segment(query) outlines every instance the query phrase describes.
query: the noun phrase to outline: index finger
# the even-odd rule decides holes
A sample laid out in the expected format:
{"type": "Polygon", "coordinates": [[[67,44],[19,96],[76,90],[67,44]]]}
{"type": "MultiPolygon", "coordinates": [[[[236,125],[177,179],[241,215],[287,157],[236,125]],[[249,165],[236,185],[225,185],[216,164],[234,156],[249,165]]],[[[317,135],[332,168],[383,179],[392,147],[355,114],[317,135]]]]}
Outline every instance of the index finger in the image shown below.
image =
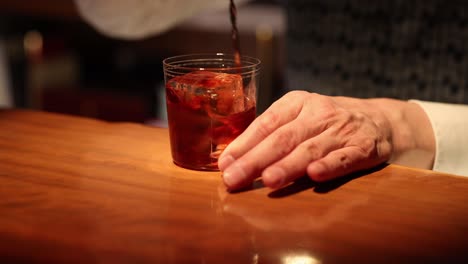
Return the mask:
{"type": "Polygon", "coordinates": [[[270,106],[264,113],[257,117],[245,131],[232,142],[227,147],[220,156],[218,162],[219,169],[223,171],[235,160],[243,155],[277,129],[287,123],[297,118],[302,108],[302,100],[307,92],[303,91],[294,91],[288,93],[270,106]]]}

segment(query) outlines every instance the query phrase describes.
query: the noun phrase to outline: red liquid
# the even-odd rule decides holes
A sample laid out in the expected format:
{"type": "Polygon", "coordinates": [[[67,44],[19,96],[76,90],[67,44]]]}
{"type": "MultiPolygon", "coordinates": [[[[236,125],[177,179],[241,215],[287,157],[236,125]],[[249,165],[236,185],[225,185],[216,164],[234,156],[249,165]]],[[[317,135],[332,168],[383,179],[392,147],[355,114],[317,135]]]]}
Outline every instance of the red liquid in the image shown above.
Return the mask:
{"type": "Polygon", "coordinates": [[[244,131],[255,118],[255,106],[244,101],[241,76],[232,74],[220,74],[207,71],[200,71],[176,77],[168,81],[166,85],[167,112],[168,116],[172,154],[174,162],[178,165],[186,168],[202,170],[218,170],[217,159],[226,146],[244,131]]]}

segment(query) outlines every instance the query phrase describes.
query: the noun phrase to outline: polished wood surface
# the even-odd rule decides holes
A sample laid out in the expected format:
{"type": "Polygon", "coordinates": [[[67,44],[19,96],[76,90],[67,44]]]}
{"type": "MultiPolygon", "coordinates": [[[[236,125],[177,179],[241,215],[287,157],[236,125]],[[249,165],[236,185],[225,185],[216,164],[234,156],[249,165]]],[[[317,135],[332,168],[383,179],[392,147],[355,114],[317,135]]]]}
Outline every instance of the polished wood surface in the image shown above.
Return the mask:
{"type": "Polygon", "coordinates": [[[359,175],[355,175],[333,182],[318,185],[305,179],[279,190],[266,189],[257,181],[250,190],[228,194],[222,183],[219,172],[205,172],[185,170],[174,165],[171,161],[167,130],[130,123],[110,123],[89,119],[48,113],[16,110],[0,111],[0,263],[400,263],[413,262],[462,263],[468,259],[468,178],[390,165],[359,175]]]}

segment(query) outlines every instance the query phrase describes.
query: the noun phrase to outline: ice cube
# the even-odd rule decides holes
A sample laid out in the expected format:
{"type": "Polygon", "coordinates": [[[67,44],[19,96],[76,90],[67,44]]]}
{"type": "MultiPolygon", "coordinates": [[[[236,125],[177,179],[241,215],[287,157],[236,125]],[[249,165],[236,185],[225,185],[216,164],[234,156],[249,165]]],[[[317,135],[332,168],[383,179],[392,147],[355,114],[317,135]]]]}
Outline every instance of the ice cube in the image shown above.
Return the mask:
{"type": "Polygon", "coordinates": [[[244,111],[244,97],[242,83],[242,77],[237,74],[220,73],[209,71],[194,71],[181,76],[177,76],[168,82],[168,89],[172,90],[174,95],[178,101],[186,104],[195,109],[199,109],[204,106],[208,112],[220,115],[227,115],[244,111]]]}
{"type": "Polygon", "coordinates": [[[244,106],[245,110],[251,109],[251,108],[256,106],[256,83],[255,76],[252,76],[252,77],[249,83],[245,86],[243,90],[244,94],[244,106]]]}

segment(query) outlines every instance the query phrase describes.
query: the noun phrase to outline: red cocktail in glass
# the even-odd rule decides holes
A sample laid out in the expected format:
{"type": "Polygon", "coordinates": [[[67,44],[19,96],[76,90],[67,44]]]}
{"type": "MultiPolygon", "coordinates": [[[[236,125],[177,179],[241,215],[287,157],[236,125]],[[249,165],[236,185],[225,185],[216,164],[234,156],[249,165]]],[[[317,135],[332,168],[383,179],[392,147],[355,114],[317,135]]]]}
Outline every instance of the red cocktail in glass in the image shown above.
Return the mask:
{"type": "Polygon", "coordinates": [[[173,57],[164,60],[164,67],[166,86],[166,97],[172,156],[174,163],[182,167],[199,170],[218,170],[217,159],[226,146],[246,129],[256,116],[256,90],[258,83],[259,66],[260,62],[255,58],[244,57],[241,66],[235,66],[234,56],[222,54],[200,54],[173,57]]]}

